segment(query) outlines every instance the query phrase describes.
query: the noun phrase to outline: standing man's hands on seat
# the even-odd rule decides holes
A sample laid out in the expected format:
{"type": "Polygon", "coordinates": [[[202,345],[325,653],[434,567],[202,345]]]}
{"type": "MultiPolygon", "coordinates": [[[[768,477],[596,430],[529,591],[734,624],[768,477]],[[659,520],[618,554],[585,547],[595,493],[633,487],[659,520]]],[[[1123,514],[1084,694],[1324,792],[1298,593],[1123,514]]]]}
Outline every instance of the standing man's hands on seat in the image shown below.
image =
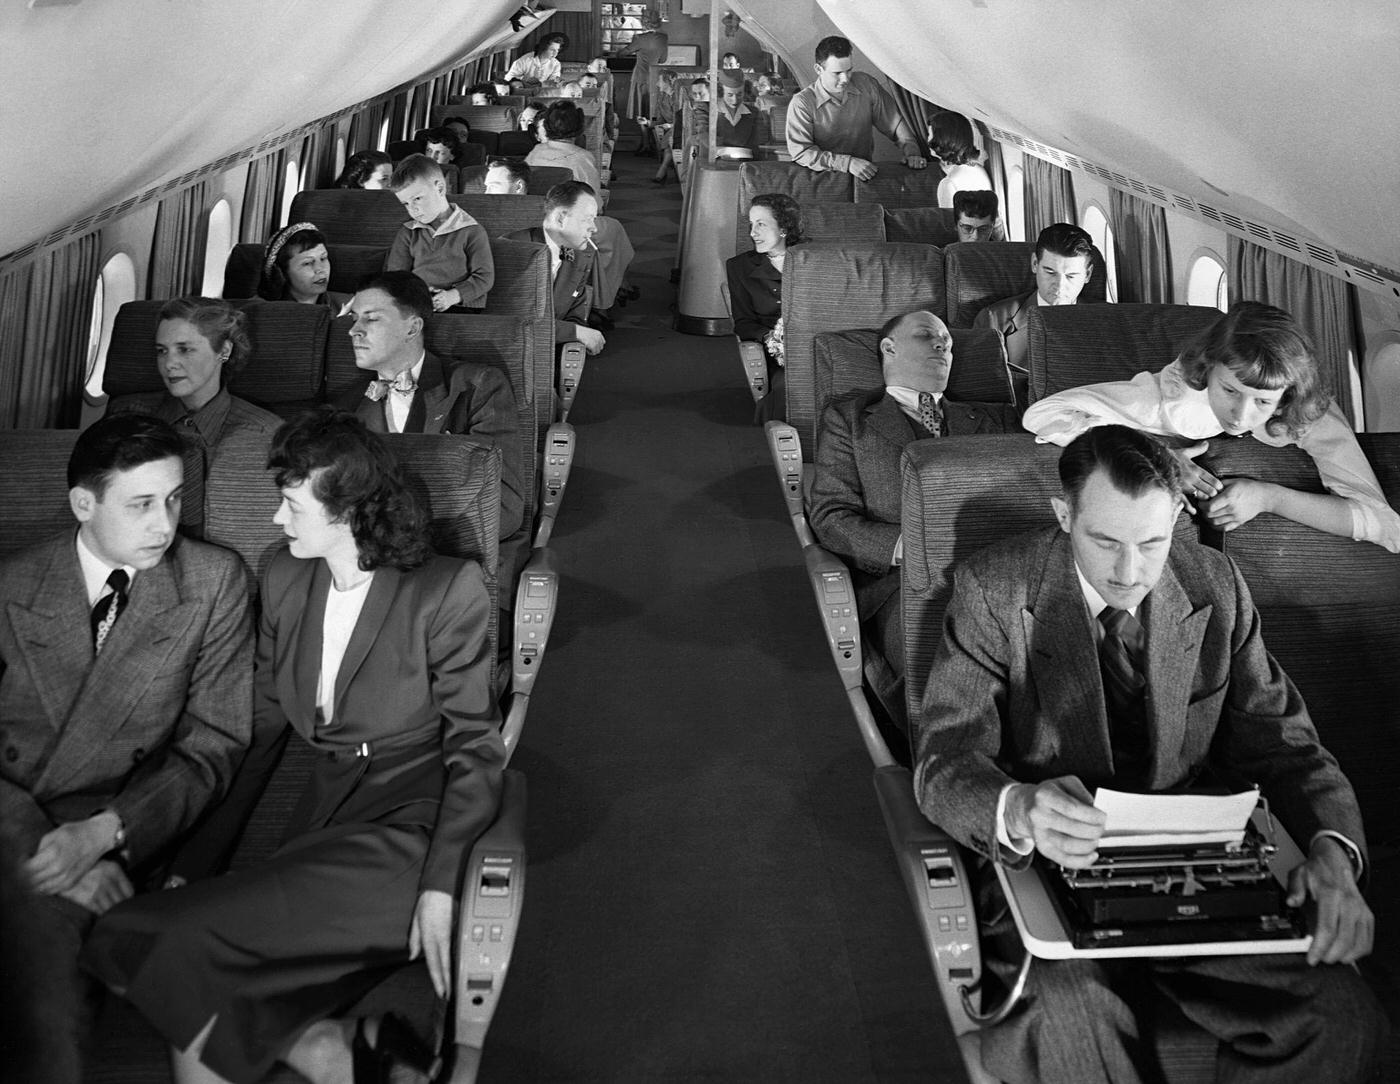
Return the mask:
{"type": "Polygon", "coordinates": [[[922,170],[926,168],[928,164],[927,159],[922,156],[916,155],[906,157],[905,162],[906,166],[912,170],[922,170]]]}
{"type": "Polygon", "coordinates": [[[849,173],[858,179],[864,181],[868,181],[877,175],[878,169],[871,161],[851,155],[847,169],[849,173]]]}
{"type": "Polygon", "coordinates": [[[1069,868],[1087,868],[1097,859],[1097,845],[1106,825],[1106,813],[1094,807],[1092,797],[1077,776],[1063,776],[1037,784],[1023,783],[1012,786],[1006,797],[1005,810],[1006,831],[1012,839],[1031,839],[1040,853],[1050,861],[1069,868]]]}
{"type": "Polygon", "coordinates": [[[600,331],[585,325],[575,325],[575,338],[583,344],[587,353],[591,356],[599,354],[606,345],[606,339],[600,331]]]}
{"type": "Polygon", "coordinates": [[[1298,908],[1309,900],[1313,903],[1312,927],[1313,941],[1307,953],[1307,964],[1330,963],[1350,964],[1371,953],[1374,931],[1374,917],[1360,892],[1351,861],[1343,847],[1335,839],[1323,836],[1314,841],[1308,858],[1289,874],[1287,905],[1298,908]]]}

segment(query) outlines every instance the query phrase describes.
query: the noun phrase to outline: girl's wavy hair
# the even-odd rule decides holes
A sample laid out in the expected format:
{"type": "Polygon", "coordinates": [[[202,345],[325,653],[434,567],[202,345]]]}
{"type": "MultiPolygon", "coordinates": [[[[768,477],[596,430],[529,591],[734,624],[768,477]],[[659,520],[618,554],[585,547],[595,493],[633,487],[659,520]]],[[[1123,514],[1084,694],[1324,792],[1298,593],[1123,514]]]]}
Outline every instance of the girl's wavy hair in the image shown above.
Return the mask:
{"type": "Polygon", "coordinates": [[[790,196],[780,193],[762,193],[753,197],[749,208],[760,207],[768,209],[771,213],[788,246],[805,242],[803,217],[800,204],[790,196]]]}
{"type": "Polygon", "coordinates": [[[1313,344],[1287,311],[1255,301],[1239,301],[1222,317],[1185,348],[1179,362],[1187,385],[1200,391],[1206,387],[1211,370],[1217,365],[1225,365],[1240,383],[1252,388],[1285,391],[1266,427],[1270,435],[1299,439],[1326,411],[1332,399],[1319,374],[1313,344]]]}
{"type": "Polygon", "coordinates": [[[333,521],[348,523],[359,551],[359,567],[367,572],[385,566],[407,571],[422,565],[431,554],[427,518],[385,441],[367,430],[354,415],[327,405],[305,412],[282,425],[274,435],[267,464],[280,488],[310,480],[312,494],[323,504],[333,521]]]}
{"type": "Polygon", "coordinates": [[[189,322],[205,337],[213,351],[217,354],[227,343],[231,347],[229,356],[223,367],[221,383],[229,376],[240,371],[250,358],[252,345],[248,330],[248,319],[246,314],[226,300],[195,296],[169,299],[159,312],[159,321],[178,319],[189,322]]]}
{"type": "Polygon", "coordinates": [[[391,157],[386,153],[374,150],[356,152],[347,159],[342,173],[335,181],[335,188],[363,188],[365,183],[381,165],[394,165],[391,157]]]}

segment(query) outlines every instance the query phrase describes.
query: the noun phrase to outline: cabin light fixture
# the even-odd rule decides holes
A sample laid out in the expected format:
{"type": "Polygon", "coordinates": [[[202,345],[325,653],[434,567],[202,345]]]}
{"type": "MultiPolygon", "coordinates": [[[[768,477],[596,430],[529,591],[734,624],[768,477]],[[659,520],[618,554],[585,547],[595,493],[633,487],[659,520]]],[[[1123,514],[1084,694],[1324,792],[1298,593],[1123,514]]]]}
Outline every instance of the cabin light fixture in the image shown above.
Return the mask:
{"type": "Polygon", "coordinates": [[[76,6],[82,0],[28,0],[28,9],[62,6],[76,6]]]}

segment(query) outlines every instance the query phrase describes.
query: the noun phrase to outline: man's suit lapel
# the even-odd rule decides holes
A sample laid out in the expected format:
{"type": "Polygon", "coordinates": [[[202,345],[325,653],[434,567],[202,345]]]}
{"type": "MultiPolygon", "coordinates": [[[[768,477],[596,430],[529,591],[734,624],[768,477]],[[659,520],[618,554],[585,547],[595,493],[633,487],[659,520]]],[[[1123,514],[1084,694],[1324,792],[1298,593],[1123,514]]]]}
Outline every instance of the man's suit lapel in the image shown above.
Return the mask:
{"type": "Polygon", "coordinates": [[[903,411],[898,402],[886,393],[865,409],[865,413],[869,430],[892,444],[900,451],[916,438],[918,433],[913,423],[903,411]]]}
{"type": "MultiPolygon", "coordinates": [[[[156,567],[139,572],[133,584],[126,612],[120,615],[103,649],[92,662],[63,727],[62,735],[50,752],[47,767],[36,786],[58,791],[68,779],[79,776],[88,761],[101,752],[108,737],[123,727],[135,715],[157,674],[164,668],[169,654],[183,643],[199,606],[182,600],[172,557],[168,554],[156,567]]],[[[82,636],[90,633],[85,613],[77,625],[82,636]]]]}
{"type": "Polygon", "coordinates": [[[440,359],[430,354],[426,354],[417,387],[403,431],[410,433],[439,433],[448,408],[448,391],[444,368],[440,359]]]}
{"type": "Polygon", "coordinates": [[[1036,303],[1036,292],[1032,291],[1021,299],[1012,315],[1010,323],[1014,326],[1016,333],[1025,334],[1029,321],[1029,311],[1036,303]]]}
{"type": "Polygon", "coordinates": [[[10,618],[24,661],[9,664],[26,666],[44,708],[47,721],[56,733],[61,730],[80,691],[93,655],[89,609],[80,565],[78,561],[74,534],[54,541],[34,596],[36,604],[32,609],[10,604],[10,618]]]}
{"type": "MultiPolygon", "coordinates": [[[[317,720],[317,694],[322,654],[324,617],[331,580],[330,572],[324,561],[317,559],[310,570],[310,585],[305,597],[304,605],[287,615],[290,624],[285,631],[279,630],[277,641],[290,645],[294,666],[277,666],[278,699],[285,713],[295,728],[309,738],[312,734],[317,720]]],[[[287,593],[288,600],[294,604],[299,592],[292,590],[287,593]]]]}
{"type": "Polygon", "coordinates": [[[1059,754],[1065,761],[1093,767],[1083,774],[1105,778],[1111,774],[1111,746],[1095,638],[1087,622],[1087,612],[1067,537],[1060,531],[1050,544],[1041,577],[1022,614],[1029,668],[1039,699],[1041,716],[1056,725],[1061,739],[1059,754]]]}
{"type": "Polygon", "coordinates": [[[1167,786],[1180,777],[1180,755],[1184,740],[1187,711],[1201,649],[1213,608],[1209,603],[1196,610],[1180,584],[1170,562],[1145,602],[1147,667],[1149,725],[1152,733],[1150,781],[1153,787],[1167,786]]]}

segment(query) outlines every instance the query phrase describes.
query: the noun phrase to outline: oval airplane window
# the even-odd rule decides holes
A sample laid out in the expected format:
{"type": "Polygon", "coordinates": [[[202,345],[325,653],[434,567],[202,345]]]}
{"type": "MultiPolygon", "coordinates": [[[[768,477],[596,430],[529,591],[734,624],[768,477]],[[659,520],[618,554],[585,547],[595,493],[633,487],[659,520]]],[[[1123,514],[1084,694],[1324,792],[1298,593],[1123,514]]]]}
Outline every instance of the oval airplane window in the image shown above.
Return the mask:
{"type": "Polygon", "coordinates": [[[1083,209],[1081,226],[1088,233],[1100,250],[1106,263],[1106,276],[1105,289],[1107,301],[1114,304],[1117,300],[1117,290],[1116,261],[1113,231],[1103,210],[1096,204],[1091,202],[1083,209]]]}
{"type": "Polygon", "coordinates": [[[1025,237],[1023,170],[1020,164],[1013,164],[1008,168],[1006,193],[1007,197],[1005,221],[1008,241],[1024,241],[1025,237]]]}
{"type": "Polygon", "coordinates": [[[87,373],[84,390],[90,402],[100,400],[106,359],[116,314],[122,304],[136,299],[136,277],[134,263],[127,254],[119,252],[111,256],[100,272],[94,299],[94,310],[90,336],[87,373]]]}
{"type": "Polygon", "coordinates": [[[1192,260],[1188,279],[1186,303],[1190,305],[1215,307],[1223,311],[1228,310],[1228,284],[1224,265],[1215,254],[1207,250],[1201,250],[1192,260]]]}
{"type": "Polygon", "coordinates": [[[210,210],[204,262],[202,293],[204,297],[221,297],[226,264],[233,245],[231,209],[227,200],[222,199],[210,210]]]}
{"type": "Polygon", "coordinates": [[[1388,332],[1383,337],[1384,341],[1377,349],[1368,350],[1364,378],[1365,394],[1364,401],[1365,429],[1370,432],[1400,432],[1400,333],[1388,332]]]}
{"type": "Polygon", "coordinates": [[[386,114],[381,123],[376,148],[382,151],[386,149],[388,144],[390,124],[390,119],[386,114]]]}
{"type": "Polygon", "coordinates": [[[300,174],[298,164],[294,159],[287,163],[279,224],[283,226],[289,224],[289,218],[292,201],[300,189],[300,174]]]}

